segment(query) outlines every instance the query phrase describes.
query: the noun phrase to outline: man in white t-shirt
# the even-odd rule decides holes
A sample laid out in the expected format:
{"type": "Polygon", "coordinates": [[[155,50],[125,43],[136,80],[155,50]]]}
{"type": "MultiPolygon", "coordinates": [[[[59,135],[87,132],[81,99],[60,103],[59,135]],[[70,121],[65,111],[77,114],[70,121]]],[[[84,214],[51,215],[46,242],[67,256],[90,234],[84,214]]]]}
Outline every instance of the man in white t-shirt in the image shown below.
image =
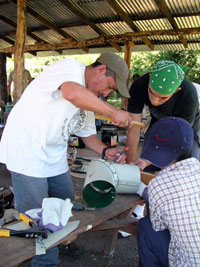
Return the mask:
{"type": "MultiPolygon", "coordinates": [[[[0,161],[6,165],[11,174],[15,197],[19,213],[34,208],[41,208],[43,198],[54,197],[64,199],[69,198],[74,200],[74,193],[68,166],[67,161],[67,147],[70,134],[75,134],[81,137],[87,147],[111,160],[120,155],[118,162],[125,163],[125,156],[119,153],[123,150],[119,148],[107,148],[96,135],[95,119],[94,112],[101,113],[110,116],[114,124],[120,127],[131,127],[132,121],[129,113],[118,109],[101,100],[100,96],[106,96],[112,92],[118,90],[123,97],[130,97],[126,86],[129,70],[124,60],[120,57],[112,53],[104,53],[99,57],[95,63],[87,67],[83,64],[77,61],[70,59],[64,59],[47,68],[33,81],[28,86],[19,100],[10,113],[3,134],[0,145],[0,161]]],[[[55,266],[59,263],[58,256],[58,248],[55,247],[47,251],[47,254],[33,257],[32,262],[32,266],[55,266]]]]}

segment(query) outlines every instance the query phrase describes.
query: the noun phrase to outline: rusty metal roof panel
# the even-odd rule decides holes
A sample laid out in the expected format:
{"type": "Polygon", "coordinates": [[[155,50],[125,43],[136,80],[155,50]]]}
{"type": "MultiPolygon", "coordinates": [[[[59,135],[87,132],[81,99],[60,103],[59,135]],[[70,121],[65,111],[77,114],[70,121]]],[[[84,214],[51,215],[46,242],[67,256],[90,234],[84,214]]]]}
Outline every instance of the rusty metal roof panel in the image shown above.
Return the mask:
{"type": "Polygon", "coordinates": [[[37,32],[33,32],[34,34],[45,41],[49,43],[59,43],[63,37],[59,35],[59,34],[52,30],[45,30],[43,31],[37,32]]]}
{"type": "Polygon", "coordinates": [[[0,33],[9,32],[14,30],[15,28],[11,26],[7,25],[7,24],[0,20],[0,33]]]}
{"type": "Polygon", "coordinates": [[[144,17],[147,17],[151,15],[155,15],[159,13],[159,11],[155,4],[156,3],[152,0],[146,0],[140,1],[142,0],[138,0],[132,1],[134,0],[127,0],[125,1],[121,0],[116,1],[127,14],[132,15],[144,17]]]}
{"type": "Polygon", "coordinates": [[[17,20],[17,10],[15,6],[13,5],[1,5],[0,8],[0,14],[15,22],[16,24],[17,20]]]}
{"type": "Polygon", "coordinates": [[[164,45],[155,45],[154,47],[155,51],[161,51],[176,50],[184,50],[184,46],[181,44],[166,44],[164,45]]]}
{"type": "Polygon", "coordinates": [[[106,1],[102,0],[70,0],[70,1],[79,11],[92,20],[107,18],[107,19],[115,17],[117,15],[116,13],[110,6],[106,1]]]}
{"type": "Polygon", "coordinates": [[[99,34],[94,31],[91,27],[87,26],[76,26],[78,27],[68,28],[63,28],[63,30],[76,40],[77,40],[77,41],[90,39],[99,37],[99,34]]]}
{"type": "Polygon", "coordinates": [[[185,37],[188,41],[198,41],[199,43],[200,38],[200,34],[198,35],[189,35],[185,37]]]}
{"type": "Polygon", "coordinates": [[[123,34],[129,32],[133,32],[133,30],[124,22],[120,21],[118,22],[114,22],[104,23],[98,24],[98,27],[102,29],[100,30],[106,31],[104,32],[108,35],[112,35],[123,34]]]}
{"type": "Polygon", "coordinates": [[[200,50],[200,43],[189,43],[188,45],[188,49],[195,50],[200,50]]]}
{"type": "MultiPolygon", "coordinates": [[[[16,24],[17,22],[17,7],[15,5],[11,4],[3,5],[0,7],[0,15],[1,15],[7,18],[12,21],[16,24]]],[[[27,15],[27,24],[28,28],[30,25],[30,27],[34,26],[35,27],[42,26],[42,24],[38,22],[38,21],[28,14],[27,15]]]]}
{"type": "Polygon", "coordinates": [[[184,0],[180,1],[174,0],[165,0],[166,3],[169,9],[172,14],[179,13],[177,14],[182,14],[186,12],[192,13],[197,11],[200,10],[200,5],[199,0],[184,0]]]}
{"type": "Polygon", "coordinates": [[[71,23],[78,20],[76,16],[66,7],[58,0],[47,0],[43,1],[39,0],[33,0],[35,1],[31,1],[27,2],[27,6],[33,9],[40,15],[52,23],[55,23],[55,25],[63,24],[64,22],[66,25],[66,21],[69,23],[71,23]]]}
{"type": "Polygon", "coordinates": [[[12,45],[1,39],[0,42],[0,47],[1,49],[9,47],[13,46],[12,45]]]}
{"type": "Polygon", "coordinates": [[[138,21],[134,22],[136,26],[137,26],[140,31],[146,31],[159,30],[163,30],[172,29],[172,27],[168,20],[166,19],[149,19],[151,20],[146,20],[138,21]]]}
{"type": "Polygon", "coordinates": [[[174,42],[179,41],[179,37],[175,35],[173,36],[152,36],[148,38],[152,41],[169,42],[169,41],[174,42]]]}
{"type": "MultiPolygon", "coordinates": [[[[175,20],[179,28],[189,28],[200,27],[200,16],[192,16],[188,17],[183,17],[175,18],[175,20]]],[[[200,3],[199,4],[200,6],[200,3]]]]}

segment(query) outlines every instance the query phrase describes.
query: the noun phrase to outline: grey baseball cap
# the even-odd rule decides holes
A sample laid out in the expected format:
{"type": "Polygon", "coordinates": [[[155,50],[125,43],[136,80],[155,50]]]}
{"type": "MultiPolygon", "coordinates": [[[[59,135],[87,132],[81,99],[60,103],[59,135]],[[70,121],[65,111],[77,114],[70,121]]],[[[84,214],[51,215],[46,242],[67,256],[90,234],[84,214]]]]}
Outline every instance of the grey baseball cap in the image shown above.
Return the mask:
{"type": "Polygon", "coordinates": [[[99,63],[103,64],[114,73],[116,77],[116,81],[118,89],[119,92],[121,96],[126,98],[130,98],[130,95],[127,86],[127,81],[129,74],[129,70],[127,65],[125,61],[119,56],[113,53],[107,52],[109,53],[103,53],[96,61],[100,62],[99,63]]]}

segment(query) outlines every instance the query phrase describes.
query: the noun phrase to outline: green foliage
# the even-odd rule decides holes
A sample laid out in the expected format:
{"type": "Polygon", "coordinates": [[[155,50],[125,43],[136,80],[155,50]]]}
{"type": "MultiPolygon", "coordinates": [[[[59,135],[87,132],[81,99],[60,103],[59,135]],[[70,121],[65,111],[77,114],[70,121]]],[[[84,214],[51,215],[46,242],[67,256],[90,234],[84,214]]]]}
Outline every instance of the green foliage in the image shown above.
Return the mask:
{"type": "MultiPolygon", "coordinates": [[[[136,73],[143,75],[143,74],[151,71],[153,66],[156,61],[161,60],[170,60],[174,61],[178,64],[185,66],[188,68],[185,72],[185,76],[191,81],[196,82],[200,84],[200,50],[185,50],[181,51],[172,51],[150,52],[140,52],[132,53],[132,56],[130,66],[130,78],[136,73]]],[[[57,61],[66,57],[73,58],[87,65],[89,65],[95,61],[98,58],[99,54],[87,54],[85,55],[63,56],[37,57],[31,58],[25,58],[25,66],[31,73],[32,77],[36,78],[47,66],[51,65],[57,61]]],[[[111,101],[117,105],[120,105],[120,98],[118,94],[114,94],[109,97],[108,101],[111,101]],[[118,101],[112,101],[116,99],[118,101]]],[[[7,59],[7,75],[13,70],[14,66],[13,59],[7,59]]],[[[122,58],[124,58],[124,53],[118,53],[122,58]]]]}
{"type": "Polygon", "coordinates": [[[185,66],[187,69],[185,72],[185,77],[189,79],[190,81],[200,83],[200,51],[196,50],[186,50],[182,51],[169,51],[153,52],[149,52],[133,53],[132,55],[130,67],[130,77],[131,77],[136,73],[142,75],[147,72],[151,72],[152,68],[156,61],[161,60],[169,60],[174,61],[178,64],[185,66]]]}

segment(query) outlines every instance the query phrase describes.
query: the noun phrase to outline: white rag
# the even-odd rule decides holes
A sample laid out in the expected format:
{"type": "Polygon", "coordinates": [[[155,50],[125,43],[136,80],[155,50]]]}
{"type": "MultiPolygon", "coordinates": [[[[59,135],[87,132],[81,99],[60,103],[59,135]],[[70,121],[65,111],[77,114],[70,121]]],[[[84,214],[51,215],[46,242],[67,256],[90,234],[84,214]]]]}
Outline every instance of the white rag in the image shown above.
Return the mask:
{"type": "Polygon", "coordinates": [[[42,213],[43,225],[52,224],[56,226],[58,226],[62,225],[63,227],[66,226],[67,222],[68,222],[69,218],[73,216],[72,214],[72,210],[73,204],[72,204],[70,199],[68,198],[65,200],[60,199],[56,198],[44,198],[42,204],[42,213]]]}

